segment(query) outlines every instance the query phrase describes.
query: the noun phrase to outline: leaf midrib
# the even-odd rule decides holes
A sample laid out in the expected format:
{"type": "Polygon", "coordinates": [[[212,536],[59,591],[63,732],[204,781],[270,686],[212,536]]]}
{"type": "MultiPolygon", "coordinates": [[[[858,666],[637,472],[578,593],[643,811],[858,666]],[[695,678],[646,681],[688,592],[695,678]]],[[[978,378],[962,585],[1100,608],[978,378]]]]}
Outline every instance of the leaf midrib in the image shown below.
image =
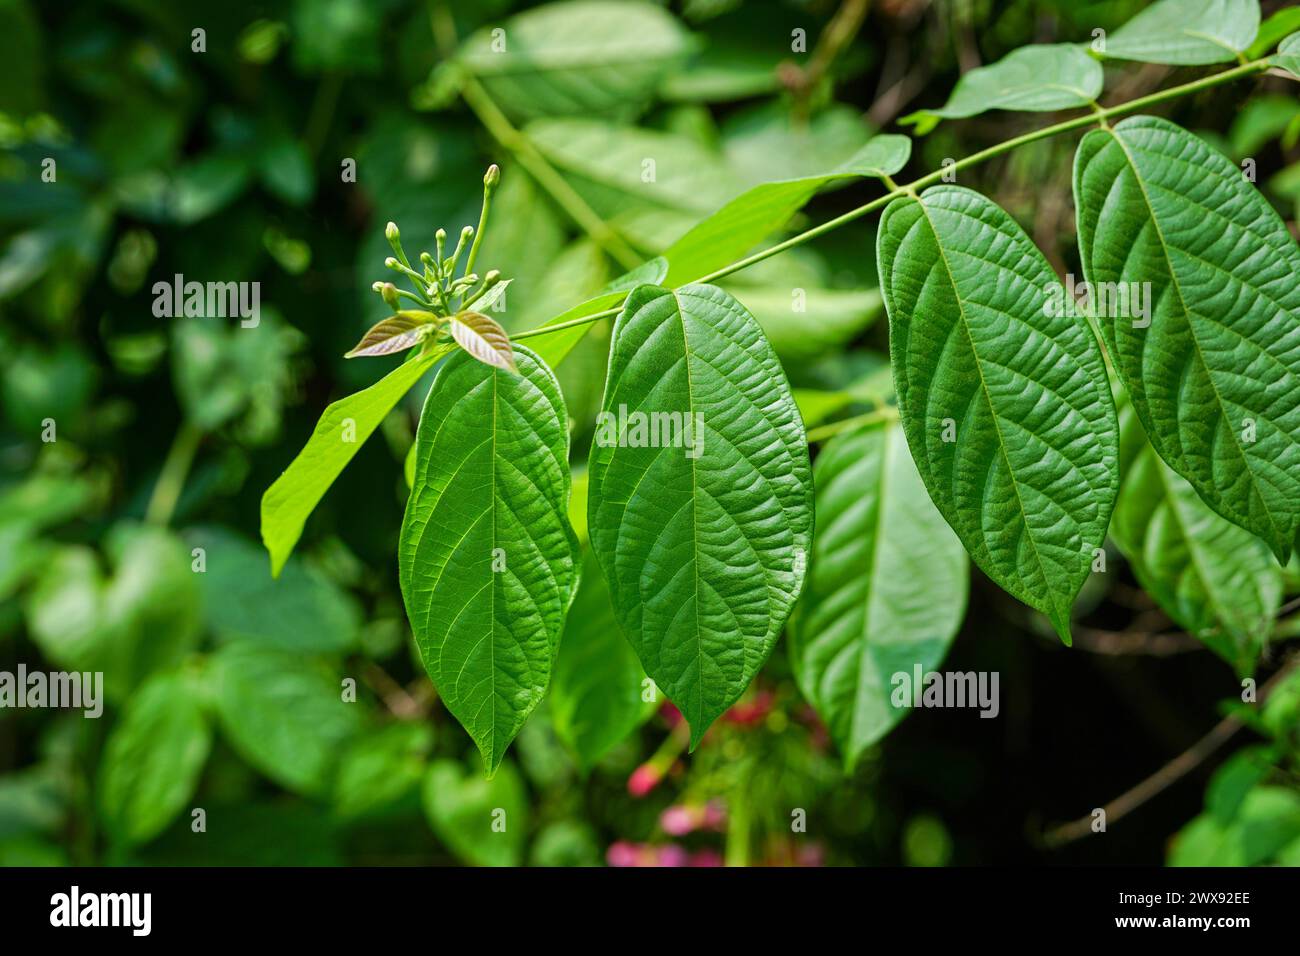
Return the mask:
{"type": "MultiPolygon", "coordinates": [[[[1031,528],[1020,491],[1018,480],[1008,454],[1001,424],[983,373],[982,360],[976,347],[967,319],[965,305],[938,231],[923,199],[916,197],[916,201],[929,226],[959,309],[960,323],[970,346],[979,378],[980,389],[989,408],[999,446],[1015,495],[1026,537],[1029,541],[1045,585],[1058,612],[1060,608],[1052,582],[1049,578],[1031,528]]],[[[981,543],[987,550],[982,529],[980,535],[981,543]]]]}
{"type": "MultiPolygon", "coordinates": [[[[1187,317],[1187,327],[1196,352],[1196,357],[1205,373],[1221,415],[1225,421],[1230,421],[1227,407],[1204,355],[1195,324],[1191,319],[1192,313],[1182,289],[1182,283],[1169,252],[1170,248],[1156,213],[1155,207],[1147,190],[1144,178],[1126,144],[1114,129],[1102,130],[1111,137],[1120,149],[1138,187],[1160,244],[1161,252],[1169,271],[1170,281],[1183,312],[1187,317]]],[[[1285,541],[1287,536],[1275,521],[1272,508],[1260,490],[1258,480],[1234,428],[1228,427],[1228,431],[1254,492],[1264,509],[1268,522],[1280,539],[1285,541]]]]}

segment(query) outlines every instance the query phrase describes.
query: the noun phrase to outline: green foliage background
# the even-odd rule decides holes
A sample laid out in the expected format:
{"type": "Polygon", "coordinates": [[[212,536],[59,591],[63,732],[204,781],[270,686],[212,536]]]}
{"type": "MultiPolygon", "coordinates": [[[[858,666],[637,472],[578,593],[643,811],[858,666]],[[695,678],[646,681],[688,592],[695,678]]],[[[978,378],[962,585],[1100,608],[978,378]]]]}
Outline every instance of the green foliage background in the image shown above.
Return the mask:
{"type": "MultiPolygon", "coordinates": [[[[1044,844],[1045,828],[1098,807],[1199,738],[1240,690],[1231,668],[1198,646],[1175,656],[1097,654],[1109,635],[1176,632],[1116,554],[1107,586],[1085,586],[1079,648],[1064,650],[1047,625],[979,576],[946,668],[1000,671],[1004,706],[994,722],[960,710],[913,714],[883,741],[865,741],[851,774],[797,688],[783,649],[690,757],[683,724],[671,709],[613,707],[595,726],[579,722],[570,701],[548,701],[529,721],[495,777],[484,781],[473,746],[436,698],[415,655],[397,584],[396,543],[407,491],[403,468],[425,390],[418,386],[364,447],[309,520],[299,552],[273,583],[257,535],[258,498],[303,444],[326,403],[373,381],[391,363],[340,357],[387,309],[369,289],[388,253],[383,224],[396,219],[408,249],[433,248],[433,231],[474,222],[485,165],[504,170],[482,261],[512,276],[505,325],[525,330],[582,301],[748,186],[832,169],[907,111],[944,104],[959,74],[1030,42],[1078,41],[1130,19],[1140,2],[875,2],[860,33],[807,85],[790,31],[805,29],[811,52],[838,3],[692,0],[671,4],[668,34],[640,33],[639,45],[573,108],[544,85],[485,77],[485,88],[610,230],[582,229],[566,199],[526,169],[455,95],[445,52],[532,3],[333,0],[258,3],[0,2],[0,413],[0,668],[105,670],[108,700],[102,720],[45,710],[0,711],[0,863],[509,864],[685,863],[1300,862],[1300,793],[1295,784],[1300,683],[1283,684],[1262,713],[1238,706],[1251,738],[1219,766],[1213,761],[1111,832],[1061,849],[1044,844]],[[194,281],[261,282],[262,324],[154,317],[152,286],[179,273],[194,281]],[[645,155],[672,171],[654,202],[619,175],[645,155]],[[506,834],[489,832],[491,808],[506,810],[506,834]],[[357,703],[339,707],[343,680],[357,682],[357,703]],[[806,811],[807,833],[791,834],[792,811],[806,811]],[[57,182],[40,181],[43,159],[57,161],[57,182]],[[191,573],[193,548],[208,555],[205,574],[191,573]],[[206,30],[206,52],[192,52],[192,28],[206,30]],[[206,833],[191,831],[194,807],[206,811],[206,833]],[[57,442],[41,441],[45,419],[56,421],[57,442]]],[[[761,322],[787,370],[809,425],[868,404],[889,372],[872,222],[864,219],[725,281],[761,322]],[[790,314],[792,286],[807,290],[807,312],[790,314]]],[[[1293,230],[1300,203],[1300,104],[1293,85],[1219,89],[1171,106],[1177,119],[1235,160],[1256,159],[1259,183],[1293,230]]],[[[1037,142],[961,176],[1014,215],[1059,273],[1078,270],[1070,185],[1073,138],[1037,142]]],[[[942,124],[916,143],[911,165],[923,171],[1041,124],[1043,117],[990,113],[942,124]]],[[[638,681],[637,661],[599,643],[614,632],[612,610],[581,598],[563,640],[586,656],[559,661],[574,681],[591,665],[607,685],[638,681]]],[[[578,450],[587,448],[600,397],[609,327],[597,327],[558,370],[578,450]]],[[[1130,65],[1117,83],[1127,99],[1171,82],[1165,68],[1130,65]]],[[[821,195],[795,226],[849,209],[861,185],[821,195]]]]}

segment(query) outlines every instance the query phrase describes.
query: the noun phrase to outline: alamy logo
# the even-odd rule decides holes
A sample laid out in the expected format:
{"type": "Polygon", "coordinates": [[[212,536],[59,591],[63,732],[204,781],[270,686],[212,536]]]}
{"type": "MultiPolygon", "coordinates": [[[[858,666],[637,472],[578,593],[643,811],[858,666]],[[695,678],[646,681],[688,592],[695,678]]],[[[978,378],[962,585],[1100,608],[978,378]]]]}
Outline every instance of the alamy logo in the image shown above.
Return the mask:
{"type": "Polygon", "coordinates": [[[28,672],[25,664],[20,663],[16,672],[0,671],[0,708],[37,708],[82,709],[86,718],[99,718],[103,712],[103,672],[28,672]]]}
{"type": "Polygon", "coordinates": [[[599,447],[629,447],[686,448],[686,458],[698,459],[702,453],[704,434],[703,413],[653,411],[649,413],[637,410],[629,411],[626,405],[619,405],[618,412],[602,411],[597,416],[595,442],[599,447]]]}
{"type": "Polygon", "coordinates": [[[1049,317],[1070,316],[1087,316],[1131,319],[1134,328],[1148,328],[1151,323],[1151,284],[1147,282],[1120,282],[1076,283],[1073,274],[1066,274],[1064,286],[1054,281],[1045,286],[1044,314],[1049,317]],[[1080,305],[1081,298],[1087,304],[1080,305]]]}
{"type": "Polygon", "coordinates": [[[904,671],[894,673],[891,678],[891,703],[896,708],[980,708],[980,718],[995,718],[999,712],[999,672],[923,672],[922,666],[916,663],[911,673],[904,671]]]}
{"type": "Polygon", "coordinates": [[[51,898],[50,925],[56,927],[130,927],[134,936],[148,936],[151,931],[151,893],[82,893],[77,885],[73,885],[68,893],[56,893],[51,898]]]}
{"type": "Polygon", "coordinates": [[[260,282],[211,282],[185,281],[183,275],[178,273],[171,284],[164,281],[155,282],[152,290],[154,295],[153,315],[160,318],[194,317],[201,318],[240,318],[242,328],[256,327],[260,321],[260,282]]]}

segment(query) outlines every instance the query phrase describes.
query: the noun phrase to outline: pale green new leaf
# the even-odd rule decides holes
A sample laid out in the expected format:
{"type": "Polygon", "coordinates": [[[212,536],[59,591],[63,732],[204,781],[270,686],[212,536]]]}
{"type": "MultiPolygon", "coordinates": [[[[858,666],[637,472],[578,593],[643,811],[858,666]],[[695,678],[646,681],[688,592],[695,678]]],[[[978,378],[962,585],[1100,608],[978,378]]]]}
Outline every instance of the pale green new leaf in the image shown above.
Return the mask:
{"type": "Polygon", "coordinates": [[[443,702],[476,741],[489,774],[496,770],[510,743],[546,691],[566,613],[576,586],[578,544],[566,516],[569,487],[567,412],[554,374],[528,349],[516,347],[517,374],[482,364],[461,352],[451,357],[439,372],[424,407],[417,434],[416,473],[399,540],[400,581],[409,620],[423,663],[443,702]]]}
{"type": "Polygon", "coordinates": [[[1104,56],[1111,58],[1175,65],[1196,65],[1232,61],[1251,46],[1260,27],[1260,8],[1258,0],[1159,0],[1136,15],[1105,40],[1104,56]]]}
{"type": "Polygon", "coordinates": [[[766,183],[753,187],[698,223],[663,253],[670,265],[666,284],[674,286],[698,280],[748,253],[761,241],[779,229],[821,189],[836,181],[855,178],[892,176],[904,167],[910,156],[911,139],[898,135],[881,135],[873,138],[843,166],[827,173],[795,179],[766,183]]]}
{"type": "Polygon", "coordinates": [[[1019,226],[998,205],[963,187],[939,186],[915,198],[894,200],[882,216],[876,256],[889,317],[891,359],[903,424],[917,467],[933,500],[980,568],[1012,595],[1046,614],[1068,644],[1071,606],[1090,571],[1094,550],[1102,546],[1119,482],[1117,423],[1101,351],[1084,319],[1049,307],[1064,294],[1048,263],[1019,226]]]}
{"type": "Polygon", "coordinates": [[[175,818],[193,794],[211,746],[211,730],[190,677],[171,672],[151,679],[131,697],[119,721],[114,727],[106,742],[99,787],[100,803],[109,832],[122,841],[133,844],[146,842],[159,834],[175,818]]]}
{"type": "Polygon", "coordinates": [[[1298,78],[1300,78],[1300,31],[1287,36],[1279,45],[1277,54],[1270,59],[1272,63],[1285,69],[1298,78]]]}
{"type": "Polygon", "coordinates": [[[685,60],[693,45],[690,36],[671,14],[655,4],[636,2],[581,2],[550,3],[479,31],[467,40],[457,56],[460,63],[479,79],[502,108],[516,117],[613,115],[628,118],[646,104],[660,82],[685,60]]]}
{"type": "Polygon", "coordinates": [[[1111,308],[1099,310],[1098,322],[1115,368],[1157,453],[1220,515],[1263,538],[1283,562],[1290,554],[1300,522],[1300,282],[1300,252],[1280,218],[1235,165],[1190,133],[1163,119],[1133,116],[1110,129],[1090,132],[1079,145],[1074,174],[1080,248],[1085,277],[1095,289],[1139,292],[1138,297],[1110,295],[1111,308]],[[1133,307],[1133,301],[1146,301],[1146,314],[1133,307]]]}
{"type": "Polygon", "coordinates": [[[995,109],[1027,111],[1051,111],[1086,106],[1095,101],[1103,89],[1103,71],[1101,65],[1081,47],[1073,44],[1044,44],[1019,48],[991,65],[971,70],[961,77],[945,105],[937,110],[923,110],[902,119],[901,123],[915,123],[921,133],[928,132],[939,120],[970,117],[995,109]]]}
{"type": "Polygon", "coordinates": [[[901,426],[888,424],[839,435],[821,448],[814,471],[818,527],[814,540],[807,588],[792,618],[789,645],[793,670],[803,694],[827,725],[849,771],[864,752],[909,713],[891,703],[892,675],[912,672],[919,665],[925,673],[940,666],[965,614],[969,571],[965,551],[931,501],[914,465],[901,426]]]}
{"type": "Polygon", "coordinates": [[[643,414],[624,433],[606,416],[599,422],[589,461],[589,526],[592,548],[608,581],[616,616],[646,671],[689,721],[694,747],[714,720],[741,695],[771,651],[801,589],[812,529],[812,488],[806,438],[785,374],[753,317],[729,294],[713,286],[691,285],[674,291],[646,285],[632,291],[615,326],[603,410],[621,420],[624,411],[643,414]]]}
{"type": "Polygon", "coordinates": [[[402,397],[451,347],[440,345],[402,364],[373,385],[329,405],[321,416],[307,444],[285,471],[264,493],[261,505],[261,536],[270,555],[272,575],[277,577],[299,539],[308,516],[360,447],[402,397]]]}
{"type": "MultiPolygon", "coordinates": [[[[1109,533],[1128,560],[1140,585],[1172,619],[1229,663],[1242,676],[1250,676],[1271,632],[1283,592],[1282,572],[1263,542],[1209,510],[1189,484],[1165,465],[1145,440],[1126,469],[1109,533]]],[[[1141,432],[1130,405],[1121,412],[1124,431],[1141,432]]]]}
{"type": "Polygon", "coordinates": [[[341,750],[360,732],[362,721],[358,703],[346,701],[341,677],[323,665],[305,658],[299,653],[261,647],[250,642],[238,641],[225,646],[214,657],[212,678],[217,712],[226,738],[248,763],[289,791],[317,797],[329,792],[341,750]]]}
{"type": "Polygon", "coordinates": [[[463,862],[480,866],[515,866],[520,865],[528,826],[528,804],[522,779],[512,763],[505,763],[490,780],[468,771],[458,763],[450,760],[440,760],[430,765],[423,784],[423,804],[430,826],[442,842],[463,862]]]}
{"type": "Polygon", "coordinates": [[[550,698],[550,711],[557,735],[573,751],[581,767],[587,771],[654,713],[656,694],[647,695],[646,676],[633,651],[621,633],[611,603],[607,585],[594,558],[586,559],[578,592],[568,616],[560,646],[550,698]]]}

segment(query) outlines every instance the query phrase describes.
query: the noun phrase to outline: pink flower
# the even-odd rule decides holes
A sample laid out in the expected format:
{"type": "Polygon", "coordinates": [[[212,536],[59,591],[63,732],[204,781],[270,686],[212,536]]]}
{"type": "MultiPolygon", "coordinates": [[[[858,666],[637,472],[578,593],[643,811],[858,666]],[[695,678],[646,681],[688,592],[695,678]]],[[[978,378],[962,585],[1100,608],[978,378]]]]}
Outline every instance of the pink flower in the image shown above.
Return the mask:
{"type": "Polygon", "coordinates": [[[688,834],[697,828],[701,821],[701,815],[697,808],[679,805],[669,807],[662,812],[659,820],[661,828],[669,835],[680,836],[688,834]]]}
{"type": "Polygon", "coordinates": [[[661,867],[686,867],[689,863],[689,855],[685,849],[675,844],[668,844],[659,848],[658,852],[657,865],[661,867]]]}
{"type": "Polygon", "coordinates": [[[662,778],[662,771],[657,767],[649,763],[645,763],[635,769],[628,779],[627,785],[628,793],[637,798],[643,797],[650,793],[658,784],[662,778]]]}
{"type": "Polygon", "coordinates": [[[706,848],[697,851],[691,855],[688,866],[693,867],[720,867],[724,866],[724,861],[722,855],[717,850],[710,848],[706,848]]]}
{"type": "Polygon", "coordinates": [[[616,841],[607,848],[606,861],[612,867],[633,867],[638,865],[640,852],[637,846],[627,841],[616,841]]]}

